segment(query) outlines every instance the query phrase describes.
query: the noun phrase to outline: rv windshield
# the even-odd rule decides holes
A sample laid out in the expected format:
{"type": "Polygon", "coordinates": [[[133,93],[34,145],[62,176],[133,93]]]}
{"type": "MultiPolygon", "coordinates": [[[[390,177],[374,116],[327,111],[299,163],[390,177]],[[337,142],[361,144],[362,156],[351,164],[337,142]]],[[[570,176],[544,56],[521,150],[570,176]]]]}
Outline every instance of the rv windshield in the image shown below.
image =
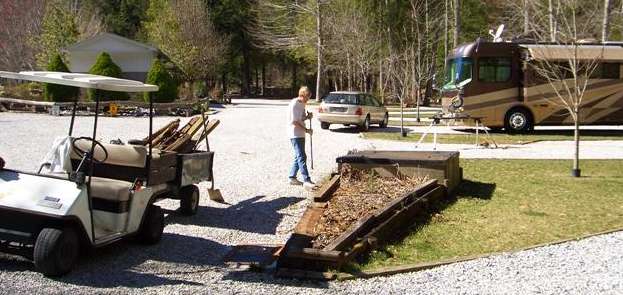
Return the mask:
{"type": "Polygon", "coordinates": [[[462,83],[472,78],[472,66],[473,62],[471,58],[457,58],[453,59],[449,59],[447,64],[446,77],[445,76],[446,83],[443,87],[444,90],[455,89],[462,83]]]}

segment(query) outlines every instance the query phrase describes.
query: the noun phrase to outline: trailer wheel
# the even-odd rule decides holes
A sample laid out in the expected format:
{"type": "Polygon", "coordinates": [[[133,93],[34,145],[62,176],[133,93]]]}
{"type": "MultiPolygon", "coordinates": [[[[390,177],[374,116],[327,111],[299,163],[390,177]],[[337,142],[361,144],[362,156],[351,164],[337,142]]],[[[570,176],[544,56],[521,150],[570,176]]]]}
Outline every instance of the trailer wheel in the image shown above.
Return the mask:
{"type": "Polygon", "coordinates": [[[528,131],[532,129],[533,124],[531,115],[528,111],[523,108],[513,108],[506,113],[505,120],[505,130],[509,133],[523,133],[528,131]]]}
{"type": "Polygon", "coordinates": [[[199,190],[196,185],[190,185],[185,187],[181,188],[180,193],[180,211],[183,215],[190,216],[195,215],[198,209],[200,196],[199,190]]]}
{"type": "Polygon", "coordinates": [[[321,129],[329,129],[330,125],[330,123],[325,122],[321,122],[321,129]]]}
{"type": "Polygon", "coordinates": [[[147,207],[144,218],[143,223],[137,237],[138,242],[145,244],[154,244],[160,241],[161,237],[163,233],[164,225],[164,214],[161,208],[158,206],[152,204],[147,207]]]}
{"type": "Polygon", "coordinates": [[[72,228],[57,229],[55,228],[44,228],[39,234],[36,240],[34,248],[33,257],[34,263],[37,270],[47,276],[60,276],[66,274],[72,269],[76,262],[79,254],[79,243],[78,236],[72,228]]]}

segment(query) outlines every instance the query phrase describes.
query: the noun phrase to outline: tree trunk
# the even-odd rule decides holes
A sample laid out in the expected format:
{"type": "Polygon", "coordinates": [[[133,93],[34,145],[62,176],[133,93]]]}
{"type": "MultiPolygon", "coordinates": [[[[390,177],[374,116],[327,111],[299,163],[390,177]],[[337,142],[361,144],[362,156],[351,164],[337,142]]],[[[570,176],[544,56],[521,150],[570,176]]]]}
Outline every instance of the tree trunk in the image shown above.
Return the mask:
{"type": "Polygon", "coordinates": [[[221,76],[222,89],[223,95],[226,95],[228,91],[227,86],[226,72],[224,70],[221,76]]]}
{"type": "Polygon", "coordinates": [[[608,41],[609,33],[610,17],[609,19],[611,8],[611,1],[609,0],[604,0],[603,18],[602,21],[602,42],[604,42],[608,41]]]}
{"type": "Polygon", "coordinates": [[[383,64],[382,59],[379,59],[379,84],[378,88],[381,100],[381,101],[384,105],[385,100],[384,98],[383,79],[383,64]]]}
{"type": "Polygon", "coordinates": [[[523,9],[524,24],[523,33],[524,35],[528,35],[530,30],[529,27],[530,20],[528,0],[524,0],[524,11],[523,9]]]}
{"type": "Polygon", "coordinates": [[[574,140],[575,144],[572,175],[575,177],[580,177],[579,158],[579,145],[580,141],[579,124],[580,117],[579,116],[579,111],[575,111],[574,130],[574,140]]]}
{"type": "Polygon", "coordinates": [[[552,42],[556,42],[556,21],[554,15],[554,13],[553,0],[548,0],[548,11],[549,21],[550,41],[552,42]]]}
{"type": "Polygon", "coordinates": [[[322,34],[322,23],[321,0],[316,0],[316,22],[317,44],[317,65],[316,88],[316,101],[320,103],[321,95],[320,91],[321,87],[322,65],[322,49],[323,45],[322,34]]]}
{"type": "Polygon", "coordinates": [[[351,53],[347,52],[347,78],[348,90],[351,91],[352,91],[352,80],[351,67],[350,54],[351,53]]]}
{"type": "Polygon", "coordinates": [[[456,48],[459,44],[459,37],[461,30],[460,8],[460,1],[462,0],[454,0],[454,35],[453,46],[456,48]]]}
{"type": "Polygon", "coordinates": [[[264,63],[262,63],[262,71],[261,88],[261,95],[263,96],[265,95],[266,81],[266,64],[264,63]]]}
{"type": "Polygon", "coordinates": [[[450,0],[445,0],[444,9],[445,9],[444,14],[445,15],[444,20],[444,64],[443,73],[447,72],[446,71],[447,63],[447,59],[449,48],[449,40],[448,36],[449,32],[448,23],[448,1],[450,0]]]}
{"type": "Polygon", "coordinates": [[[243,70],[242,68],[243,74],[242,84],[241,91],[243,96],[245,95],[249,95],[250,93],[250,84],[252,83],[251,78],[250,60],[249,53],[249,49],[247,45],[243,43],[242,49],[243,65],[242,63],[243,70]]]}
{"type": "Polygon", "coordinates": [[[299,86],[298,83],[298,65],[295,61],[293,64],[292,73],[292,90],[293,92],[297,92],[299,86]]]}
{"type": "Polygon", "coordinates": [[[255,96],[258,96],[260,87],[259,84],[259,71],[258,67],[255,67],[255,83],[254,92],[255,96]]]}

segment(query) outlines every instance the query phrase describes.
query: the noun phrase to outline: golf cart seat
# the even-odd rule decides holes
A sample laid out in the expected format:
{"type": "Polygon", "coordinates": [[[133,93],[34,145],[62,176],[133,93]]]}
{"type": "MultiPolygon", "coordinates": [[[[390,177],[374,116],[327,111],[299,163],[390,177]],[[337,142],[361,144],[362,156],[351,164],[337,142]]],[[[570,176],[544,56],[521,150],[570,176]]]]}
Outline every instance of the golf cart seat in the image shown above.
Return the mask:
{"type": "Polygon", "coordinates": [[[129,201],[130,197],[130,190],[133,184],[129,182],[118,180],[106,178],[96,177],[92,177],[91,182],[91,189],[92,197],[97,199],[101,199],[109,201],[120,202],[125,202],[129,201]]]}
{"type": "MultiPolygon", "coordinates": [[[[133,182],[138,178],[146,179],[148,176],[152,185],[164,183],[174,180],[176,176],[176,171],[177,159],[175,153],[161,151],[157,149],[153,149],[151,162],[147,171],[147,162],[149,151],[147,147],[139,145],[119,145],[102,143],[108,154],[108,158],[100,147],[96,144],[95,153],[95,159],[107,159],[102,163],[94,163],[94,171],[93,176],[119,180],[126,182],[133,182]]],[[[78,140],[75,145],[82,150],[90,150],[91,146],[91,141],[85,140],[78,140]]],[[[76,168],[81,159],[74,149],[70,154],[73,167],[76,168]]]]}

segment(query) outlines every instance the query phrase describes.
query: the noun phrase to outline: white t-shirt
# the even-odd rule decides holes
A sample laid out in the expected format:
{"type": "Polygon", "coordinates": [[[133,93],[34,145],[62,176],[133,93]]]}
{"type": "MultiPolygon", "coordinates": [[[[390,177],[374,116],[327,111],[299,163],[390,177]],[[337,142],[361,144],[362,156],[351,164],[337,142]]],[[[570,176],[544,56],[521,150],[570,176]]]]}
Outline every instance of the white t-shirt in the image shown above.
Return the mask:
{"type": "Polygon", "coordinates": [[[305,105],[300,101],[298,97],[292,99],[288,106],[287,132],[290,139],[295,138],[305,138],[305,129],[292,123],[299,121],[304,127],[305,113],[305,105]]]}

